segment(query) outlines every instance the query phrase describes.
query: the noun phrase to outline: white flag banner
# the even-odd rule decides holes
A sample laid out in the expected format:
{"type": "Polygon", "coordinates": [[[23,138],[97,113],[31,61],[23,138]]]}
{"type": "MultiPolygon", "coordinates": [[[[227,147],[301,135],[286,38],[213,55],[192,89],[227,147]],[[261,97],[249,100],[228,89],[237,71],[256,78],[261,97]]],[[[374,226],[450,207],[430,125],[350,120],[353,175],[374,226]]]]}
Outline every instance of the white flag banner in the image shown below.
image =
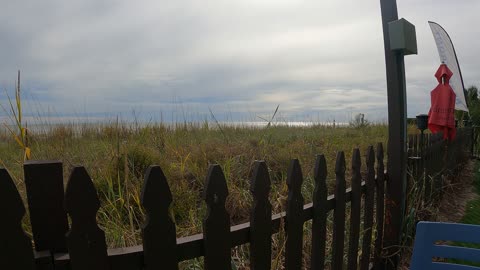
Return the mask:
{"type": "Polygon", "coordinates": [[[446,64],[453,73],[453,75],[449,82],[456,95],[455,109],[458,110],[467,111],[468,113],[468,108],[465,99],[464,90],[464,86],[460,68],[453,44],[447,32],[438,24],[434,22],[428,21],[433,34],[437,47],[441,62],[446,64]]]}

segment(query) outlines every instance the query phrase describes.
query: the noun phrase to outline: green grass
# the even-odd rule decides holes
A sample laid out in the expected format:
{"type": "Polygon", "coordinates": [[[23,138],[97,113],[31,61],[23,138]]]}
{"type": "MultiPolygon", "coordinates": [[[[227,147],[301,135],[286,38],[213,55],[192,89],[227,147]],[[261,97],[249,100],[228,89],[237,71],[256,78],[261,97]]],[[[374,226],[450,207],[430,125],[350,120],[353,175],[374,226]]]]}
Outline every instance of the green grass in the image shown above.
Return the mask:
{"type": "MultiPolygon", "coordinates": [[[[383,142],[385,150],[388,128],[384,125],[373,125],[359,128],[341,127],[334,128],[325,126],[299,127],[273,126],[260,128],[236,127],[201,124],[178,124],[174,127],[160,124],[152,124],[140,127],[126,123],[115,122],[91,125],[68,124],[54,125],[41,132],[29,132],[29,143],[33,160],[61,160],[64,164],[64,178],[66,183],[73,165],[85,166],[97,189],[101,204],[97,217],[98,224],[104,230],[109,248],[141,245],[141,227],[146,214],[140,203],[140,195],[145,169],[152,164],[160,165],[166,175],[174,199],[171,208],[171,213],[177,227],[177,238],[202,232],[202,221],[205,215],[206,207],[201,197],[209,164],[220,164],[224,172],[229,190],[226,206],[231,218],[232,225],[248,221],[252,198],[248,188],[254,160],[266,160],[272,184],[270,198],[274,213],[284,211],[287,194],[286,180],[288,167],[292,158],[299,158],[304,176],[302,191],[306,203],[311,202],[314,187],[313,176],[314,161],[317,154],[325,154],[327,160],[329,193],[333,194],[335,156],[341,150],[345,151],[347,163],[347,183],[349,178],[350,159],[354,148],[360,148],[362,155],[362,171],[365,171],[365,154],[368,146],[383,142]]],[[[22,168],[24,153],[7,133],[0,132],[0,166],[7,168],[23,198],[26,199],[22,168]]],[[[282,250],[285,240],[281,233],[273,237],[273,262],[278,265],[283,261],[282,250]]],[[[248,250],[247,245],[234,248],[231,255],[237,266],[248,265],[248,250]]],[[[181,263],[181,269],[198,269],[198,259],[181,263]]],[[[309,253],[311,228],[305,224],[305,252],[309,253]]],[[[27,216],[22,223],[27,233],[31,234],[30,223],[27,216]]],[[[329,219],[329,233],[333,221],[329,219]]],[[[327,242],[327,260],[330,246],[327,242]]]]}
{"type": "MultiPolygon", "coordinates": [[[[462,223],[473,224],[480,224],[480,172],[480,163],[477,163],[475,171],[475,175],[474,186],[476,192],[479,196],[475,199],[469,202],[468,202],[466,211],[465,215],[462,220],[462,223]]],[[[480,245],[477,246],[480,248],[480,245]]]]}
{"type": "MultiPolygon", "coordinates": [[[[465,214],[460,223],[473,224],[480,225],[480,167],[480,163],[477,162],[475,169],[475,173],[474,186],[476,194],[479,195],[477,198],[467,203],[465,214]]],[[[459,246],[471,248],[480,249],[480,244],[466,243],[454,243],[454,245],[459,246]]],[[[460,260],[449,260],[453,263],[469,265],[474,266],[480,266],[480,263],[476,263],[468,262],[460,260]]]]}
{"type": "MultiPolygon", "coordinates": [[[[282,211],[286,195],[286,174],[290,159],[299,158],[305,178],[303,189],[306,202],[311,202],[313,187],[312,173],[316,154],[324,153],[328,161],[328,173],[330,187],[333,188],[335,154],[340,150],[345,150],[348,164],[353,149],[359,147],[364,154],[369,145],[387,141],[387,126],[373,126],[356,129],[352,128],[301,127],[272,126],[268,128],[222,127],[204,125],[179,125],[174,128],[158,124],[154,124],[139,128],[132,127],[127,124],[108,123],[99,125],[66,125],[56,126],[47,132],[30,132],[29,139],[33,160],[60,160],[64,162],[65,179],[67,179],[73,165],[84,165],[93,179],[98,192],[102,206],[98,216],[99,223],[106,233],[107,240],[109,247],[120,247],[141,244],[140,227],[144,218],[144,211],[141,207],[139,198],[145,169],[152,164],[159,164],[165,172],[174,198],[172,213],[176,223],[179,237],[200,232],[205,209],[201,196],[208,166],[214,163],[220,164],[227,179],[230,194],[226,204],[232,218],[232,225],[247,221],[251,202],[251,195],[249,191],[249,181],[253,160],[266,160],[269,167],[272,184],[271,200],[276,213],[282,211]]],[[[22,165],[24,153],[12,139],[3,134],[0,144],[1,160],[14,179],[20,192],[24,196],[22,165]]],[[[24,225],[29,230],[28,221],[24,225]]]]}

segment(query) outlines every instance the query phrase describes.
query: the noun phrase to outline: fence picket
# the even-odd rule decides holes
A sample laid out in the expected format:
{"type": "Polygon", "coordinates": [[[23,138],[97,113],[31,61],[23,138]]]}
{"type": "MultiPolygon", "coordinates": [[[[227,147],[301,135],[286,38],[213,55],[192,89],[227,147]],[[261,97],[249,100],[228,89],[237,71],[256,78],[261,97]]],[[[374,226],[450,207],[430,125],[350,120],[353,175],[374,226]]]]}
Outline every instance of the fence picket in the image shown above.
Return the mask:
{"type": "Polygon", "coordinates": [[[360,170],[361,168],[361,161],[360,152],[358,148],[353,150],[352,161],[351,167],[352,171],[351,187],[352,191],[351,199],[350,232],[348,255],[348,262],[347,269],[357,269],[358,261],[359,234],[360,228],[361,201],[362,194],[361,187],[361,182],[362,182],[360,170]]]}
{"type": "Polygon", "coordinates": [[[375,169],[374,165],[375,161],[375,155],[374,151],[373,146],[369,146],[367,152],[366,163],[367,167],[366,186],[366,190],[364,198],[364,220],[362,252],[361,265],[360,269],[365,270],[369,269],[370,256],[373,224],[373,211],[375,200],[374,202],[375,179],[375,169]]]}
{"type": "Polygon", "coordinates": [[[177,270],[178,268],[176,249],[176,230],[175,225],[169,215],[169,207],[172,202],[172,195],[165,176],[162,170],[159,166],[150,166],[145,173],[145,179],[141,195],[141,202],[146,210],[146,221],[142,229],[142,233],[144,256],[145,269],[150,270],[156,269],[177,270]]]}
{"type": "Polygon", "coordinates": [[[272,207],[269,201],[270,184],[271,184],[267,166],[264,161],[256,161],[254,165],[254,172],[251,181],[250,190],[253,196],[253,205],[250,217],[250,238],[250,265],[252,270],[258,270],[263,269],[267,270],[271,269],[271,257],[272,213],[272,207]]]}
{"type": "Polygon", "coordinates": [[[424,188],[424,201],[425,203],[429,203],[431,195],[431,188],[432,166],[432,146],[431,142],[432,138],[431,134],[427,134],[426,139],[424,166],[425,166],[424,188]]]}
{"type": "Polygon", "coordinates": [[[2,220],[0,223],[0,269],[8,269],[31,270],[35,269],[34,259],[31,241],[29,237],[25,233],[21,225],[22,218],[25,214],[25,209],[19,193],[12,179],[6,169],[0,169],[0,212],[2,215],[2,220]]]}
{"type": "Polygon", "coordinates": [[[36,251],[48,250],[54,252],[66,252],[67,250],[65,235],[68,230],[67,216],[65,212],[64,205],[63,166],[60,161],[27,161],[24,165],[25,184],[27,195],[30,218],[35,246],[36,251]]]}
{"type": "Polygon", "coordinates": [[[343,151],[337,153],[335,172],[336,176],[335,197],[334,222],[333,231],[333,244],[332,265],[332,269],[336,270],[339,269],[339,270],[343,269],[344,241],[345,233],[344,235],[345,227],[345,188],[346,190],[345,173],[346,167],[345,160],[345,156],[343,151]]]}
{"type": "Polygon", "coordinates": [[[287,236],[286,244],[285,267],[287,270],[302,269],[303,228],[303,218],[302,216],[304,201],[301,191],[301,187],[303,182],[303,177],[300,164],[298,159],[293,159],[289,165],[287,178],[288,192],[286,216],[286,238],[287,236]]]}
{"type": "Polygon", "coordinates": [[[230,249],[231,245],[230,232],[230,218],[228,213],[225,208],[225,202],[228,195],[228,190],[225,178],[222,170],[219,165],[210,165],[208,174],[205,185],[204,195],[204,199],[207,205],[207,214],[204,220],[203,235],[204,233],[204,252],[205,250],[204,262],[206,270],[230,270],[231,266],[230,249]]]}
{"type": "MultiPolygon", "coordinates": [[[[419,149],[418,145],[419,141],[419,136],[418,134],[413,136],[413,157],[419,157],[419,149]]],[[[412,168],[411,172],[414,179],[417,179],[418,177],[418,159],[414,159],[411,168],[412,168]]],[[[408,198],[408,195],[407,196],[408,198]]]]}
{"type": "Polygon", "coordinates": [[[385,194],[385,185],[384,187],[385,177],[384,170],[385,170],[383,161],[384,155],[383,146],[380,142],[377,145],[376,157],[377,161],[377,167],[376,190],[376,230],[374,262],[374,269],[381,269],[383,244],[384,218],[384,214],[385,202],[384,198],[385,194]]]}
{"type": "Polygon", "coordinates": [[[109,269],[107,250],[104,233],[98,226],[96,222],[96,214],[100,205],[96,190],[90,177],[84,167],[75,167],[72,172],[67,186],[65,199],[66,205],[66,209],[72,220],[72,225],[70,230],[67,234],[67,243],[70,256],[70,265],[73,270],[81,270],[85,269],[94,270],[102,270],[109,269]]]}
{"type": "Polygon", "coordinates": [[[311,261],[311,270],[319,270],[324,269],[325,258],[325,254],[327,211],[326,205],[328,193],[326,182],[327,172],[326,160],[324,155],[317,155],[314,172],[315,187],[313,197],[313,203],[312,238],[311,261]]]}

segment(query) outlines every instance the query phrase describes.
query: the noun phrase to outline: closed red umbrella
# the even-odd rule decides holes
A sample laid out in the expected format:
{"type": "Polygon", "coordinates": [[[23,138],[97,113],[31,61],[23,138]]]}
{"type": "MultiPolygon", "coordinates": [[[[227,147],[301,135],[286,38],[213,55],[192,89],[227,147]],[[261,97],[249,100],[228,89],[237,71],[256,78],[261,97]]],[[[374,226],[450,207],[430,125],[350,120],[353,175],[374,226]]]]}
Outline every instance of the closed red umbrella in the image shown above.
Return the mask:
{"type": "Polygon", "coordinates": [[[431,91],[431,107],[429,113],[428,127],[432,133],[443,131],[443,138],[452,140],[456,135],[454,111],[455,107],[455,100],[456,96],[453,90],[449,84],[449,81],[453,74],[451,70],[444,64],[441,64],[435,75],[439,83],[437,87],[431,91]]]}

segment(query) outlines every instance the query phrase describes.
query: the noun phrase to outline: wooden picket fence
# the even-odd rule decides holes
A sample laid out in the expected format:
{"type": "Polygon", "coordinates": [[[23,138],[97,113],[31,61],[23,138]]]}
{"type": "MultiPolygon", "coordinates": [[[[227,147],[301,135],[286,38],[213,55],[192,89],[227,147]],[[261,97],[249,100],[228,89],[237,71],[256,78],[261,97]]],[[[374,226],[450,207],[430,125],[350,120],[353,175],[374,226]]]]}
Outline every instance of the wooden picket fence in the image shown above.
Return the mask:
{"type": "Polygon", "coordinates": [[[385,179],[382,144],[378,144],[376,151],[377,165],[375,169],[375,152],[373,147],[369,147],[366,156],[366,173],[363,180],[361,170],[362,161],[359,149],[354,150],[351,166],[352,187],[347,189],[345,176],[346,168],[344,152],[338,152],[335,168],[336,180],[335,194],[327,197],[327,167],[324,155],[317,156],[314,174],[315,186],[312,203],[305,204],[301,191],[303,179],[301,167],[298,160],[292,160],[287,176],[288,194],[286,211],[272,215],[269,199],[270,181],[267,165],[264,161],[255,161],[250,187],[253,197],[250,222],[230,227],[230,216],[224,207],[228,192],[224,175],[219,165],[210,165],[204,192],[204,199],[207,206],[207,214],[204,220],[203,233],[177,239],[175,226],[168,213],[169,206],[172,202],[172,195],[160,166],[151,166],[146,173],[141,198],[147,217],[142,229],[143,245],[125,248],[107,249],[104,232],[96,225],[96,214],[100,206],[94,184],[84,167],[76,167],[72,170],[64,195],[62,162],[28,162],[24,164],[24,170],[29,212],[33,235],[34,248],[32,252],[32,242],[25,234],[20,224],[25,211],[21,198],[11,178],[5,169],[0,169],[0,204],[3,216],[1,232],[3,246],[1,250],[0,269],[130,269],[178,269],[178,262],[204,256],[204,269],[232,270],[231,248],[249,243],[250,253],[250,269],[271,269],[272,235],[284,231],[286,238],[284,264],[285,269],[302,269],[304,222],[312,220],[310,269],[323,269],[325,262],[327,215],[333,210],[333,240],[331,269],[341,269],[346,262],[349,269],[368,269],[373,265],[379,265],[381,260],[384,208],[384,183],[385,179]],[[346,228],[346,205],[350,202],[350,227],[346,228]],[[345,235],[349,235],[348,248],[344,246],[345,235]],[[67,213],[72,220],[69,227],[67,213]],[[361,209],[362,204],[364,209],[362,218],[361,209]],[[360,232],[361,222],[364,228],[360,232]],[[344,252],[348,255],[345,261],[344,252]]]}
{"type": "Polygon", "coordinates": [[[408,140],[409,172],[408,185],[416,184],[423,191],[425,202],[429,202],[442,196],[445,177],[452,177],[457,175],[466,161],[474,155],[475,138],[474,133],[475,129],[470,127],[466,128],[458,128],[455,139],[451,141],[444,141],[442,133],[430,134],[421,134],[409,135],[408,140]]]}
{"type": "MultiPolygon", "coordinates": [[[[232,270],[231,248],[248,244],[250,269],[272,269],[272,235],[279,233],[285,234],[283,269],[302,269],[302,263],[305,222],[312,220],[312,231],[309,264],[309,269],[324,269],[328,257],[330,269],[383,269],[383,233],[389,225],[389,215],[385,213],[385,184],[388,178],[384,167],[384,153],[382,144],[377,144],[375,151],[371,145],[368,149],[364,161],[366,168],[363,174],[361,154],[357,148],[353,152],[351,166],[351,188],[346,188],[346,164],[344,152],[338,152],[335,167],[335,193],[329,196],[327,190],[327,167],[324,155],[317,156],[314,172],[315,186],[312,203],[305,204],[301,193],[303,178],[301,167],[298,160],[291,160],[287,175],[288,195],[285,212],[274,214],[268,198],[271,184],[267,166],[264,161],[255,161],[249,188],[253,196],[253,205],[250,211],[250,222],[232,226],[225,206],[228,190],[224,175],[219,165],[210,165],[203,196],[208,209],[203,224],[203,233],[181,238],[176,238],[176,227],[169,215],[169,207],[173,200],[166,178],[159,166],[151,166],[146,172],[141,197],[141,204],[146,210],[146,221],[142,228],[142,245],[123,248],[107,249],[104,232],[97,226],[96,217],[100,204],[95,187],[85,168],[77,166],[72,170],[64,192],[63,163],[55,161],[32,161],[24,163],[24,174],[30,222],[32,227],[33,241],[26,235],[21,226],[21,221],[25,214],[25,207],[13,181],[5,169],[0,169],[0,212],[3,218],[0,223],[0,269],[109,269],[113,270],[156,269],[179,269],[179,262],[204,257],[204,270],[232,270]],[[333,210],[333,234],[331,254],[326,254],[327,216],[333,210]],[[69,225],[67,214],[72,221],[69,225]]],[[[456,141],[445,143],[439,135],[409,136],[410,179],[422,175],[425,180],[425,192],[431,193],[441,175],[457,168],[472,145],[474,136],[471,129],[458,132],[456,141]]]]}

